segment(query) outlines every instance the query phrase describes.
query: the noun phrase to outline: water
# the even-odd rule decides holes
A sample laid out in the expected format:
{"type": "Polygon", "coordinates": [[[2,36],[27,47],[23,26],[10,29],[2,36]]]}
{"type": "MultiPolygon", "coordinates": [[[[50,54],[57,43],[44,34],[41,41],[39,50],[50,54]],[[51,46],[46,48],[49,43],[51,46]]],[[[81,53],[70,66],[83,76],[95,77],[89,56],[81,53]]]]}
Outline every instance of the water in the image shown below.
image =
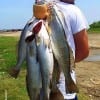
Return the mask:
{"type": "Polygon", "coordinates": [[[100,55],[93,55],[88,57],[84,60],[87,61],[100,61],[100,55]]]}
{"type": "Polygon", "coordinates": [[[89,56],[84,60],[86,61],[95,62],[96,61],[100,61],[100,48],[94,48],[90,49],[90,53],[89,56]]]}

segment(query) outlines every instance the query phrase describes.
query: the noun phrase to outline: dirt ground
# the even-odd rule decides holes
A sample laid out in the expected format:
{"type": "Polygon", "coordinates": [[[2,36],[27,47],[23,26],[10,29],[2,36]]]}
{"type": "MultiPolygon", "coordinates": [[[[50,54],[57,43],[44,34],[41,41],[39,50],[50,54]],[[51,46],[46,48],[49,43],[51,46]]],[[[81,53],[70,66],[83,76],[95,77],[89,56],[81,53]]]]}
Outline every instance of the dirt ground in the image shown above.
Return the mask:
{"type": "MultiPolygon", "coordinates": [[[[100,100],[100,60],[98,61],[89,61],[85,60],[81,62],[76,64],[76,71],[78,84],[80,88],[80,91],[84,92],[84,93],[90,97],[90,100],[100,100]]],[[[90,34],[88,35],[89,39],[90,51],[89,57],[93,55],[99,55],[100,57],[100,34],[90,34]]]]}
{"type": "MultiPolygon", "coordinates": [[[[100,100],[100,61],[89,61],[85,60],[76,64],[76,72],[78,85],[80,89],[80,92],[82,92],[89,96],[90,98],[90,100],[100,100]]],[[[89,56],[94,55],[100,55],[100,34],[89,34],[88,36],[89,38],[90,52],[89,56]]],[[[3,35],[8,36],[19,36],[20,34],[20,32],[13,32],[15,33],[11,32],[7,32],[4,34],[5,33],[0,33],[0,36],[5,36],[3,35]]]]}

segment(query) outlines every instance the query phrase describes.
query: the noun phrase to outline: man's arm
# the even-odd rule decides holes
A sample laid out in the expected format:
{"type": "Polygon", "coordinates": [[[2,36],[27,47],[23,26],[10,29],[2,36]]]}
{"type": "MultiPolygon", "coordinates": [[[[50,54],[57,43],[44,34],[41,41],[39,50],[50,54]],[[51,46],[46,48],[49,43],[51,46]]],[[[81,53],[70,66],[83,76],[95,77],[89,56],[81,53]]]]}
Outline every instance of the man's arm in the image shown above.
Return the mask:
{"type": "Polygon", "coordinates": [[[88,38],[86,29],[83,29],[83,30],[73,35],[76,49],[75,52],[75,62],[80,62],[81,61],[89,55],[89,51],[88,38]]]}

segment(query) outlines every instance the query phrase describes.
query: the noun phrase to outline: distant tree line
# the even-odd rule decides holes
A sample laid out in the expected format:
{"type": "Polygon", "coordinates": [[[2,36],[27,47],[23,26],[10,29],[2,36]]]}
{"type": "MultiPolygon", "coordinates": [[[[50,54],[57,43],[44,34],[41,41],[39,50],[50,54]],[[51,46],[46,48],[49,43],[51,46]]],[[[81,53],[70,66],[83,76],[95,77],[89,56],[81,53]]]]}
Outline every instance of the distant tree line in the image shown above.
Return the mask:
{"type": "Polygon", "coordinates": [[[13,32],[22,31],[24,29],[2,29],[4,30],[0,30],[0,32],[13,32]]]}
{"type": "Polygon", "coordinates": [[[90,28],[100,28],[100,21],[96,22],[93,22],[90,26],[90,28]]]}

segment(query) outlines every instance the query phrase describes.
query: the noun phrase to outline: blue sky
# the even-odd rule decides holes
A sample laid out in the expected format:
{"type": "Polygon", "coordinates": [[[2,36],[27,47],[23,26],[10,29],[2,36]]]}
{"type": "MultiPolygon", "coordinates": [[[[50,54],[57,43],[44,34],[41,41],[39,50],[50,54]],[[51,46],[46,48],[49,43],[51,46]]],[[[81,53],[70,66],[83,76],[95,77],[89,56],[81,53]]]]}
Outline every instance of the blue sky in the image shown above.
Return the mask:
{"type": "MultiPolygon", "coordinates": [[[[26,23],[32,16],[33,12],[32,13],[32,8],[34,1],[35,0],[0,0],[0,29],[6,29],[19,28],[23,28],[26,23]]],[[[95,21],[96,21],[100,20],[100,0],[76,0],[76,4],[82,11],[86,17],[89,24],[95,21]]]]}

